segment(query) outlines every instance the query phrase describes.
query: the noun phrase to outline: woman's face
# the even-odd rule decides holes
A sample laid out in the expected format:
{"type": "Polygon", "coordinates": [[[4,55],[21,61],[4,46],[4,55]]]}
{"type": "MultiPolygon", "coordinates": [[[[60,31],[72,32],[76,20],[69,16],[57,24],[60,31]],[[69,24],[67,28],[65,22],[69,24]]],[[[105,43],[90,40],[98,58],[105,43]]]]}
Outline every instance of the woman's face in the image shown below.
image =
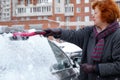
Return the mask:
{"type": "Polygon", "coordinates": [[[93,20],[95,25],[100,27],[102,25],[101,14],[101,13],[98,7],[95,7],[93,16],[93,20]]]}

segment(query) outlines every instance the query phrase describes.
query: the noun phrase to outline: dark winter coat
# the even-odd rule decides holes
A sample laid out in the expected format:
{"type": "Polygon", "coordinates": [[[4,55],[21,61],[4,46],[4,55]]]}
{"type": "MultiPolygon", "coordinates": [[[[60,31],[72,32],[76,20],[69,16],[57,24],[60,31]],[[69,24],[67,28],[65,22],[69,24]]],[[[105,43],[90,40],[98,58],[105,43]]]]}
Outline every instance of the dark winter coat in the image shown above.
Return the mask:
{"type": "MultiPolygon", "coordinates": [[[[79,80],[119,80],[115,78],[120,77],[120,29],[119,29],[117,30],[113,33],[106,37],[105,40],[104,50],[102,56],[101,63],[97,63],[98,65],[99,73],[92,73],[88,74],[84,73],[84,72],[81,68],[80,72],[80,76],[79,80]]],[[[86,27],[82,29],[76,31],[74,30],[70,31],[72,30],[61,30],[62,32],[60,39],[73,43],[77,45],[81,48],[82,48],[83,52],[81,63],[84,64],[82,63],[97,64],[92,62],[94,61],[92,61],[90,55],[91,57],[91,53],[92,53],[95,46],[95,36],[93,32],[93,28],[94,26],[90,27],[86,27]]]]}

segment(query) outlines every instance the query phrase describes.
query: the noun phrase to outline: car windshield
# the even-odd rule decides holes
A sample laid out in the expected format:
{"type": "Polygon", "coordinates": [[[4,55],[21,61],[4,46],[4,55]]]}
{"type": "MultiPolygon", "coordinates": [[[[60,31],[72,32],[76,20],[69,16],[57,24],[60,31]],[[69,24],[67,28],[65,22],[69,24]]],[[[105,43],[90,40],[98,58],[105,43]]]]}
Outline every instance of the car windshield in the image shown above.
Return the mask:
{"type": "Polygon", "coordinates": [[[68,63],[66,64],[71,65],[69,57],[57,46],[52,42],[50,41],[48,41],[53,51],[57,61],[57,63],[68,63]]]}
{"type": "Polygon", "coordinates": [[[65,62],[68,64],[70,64],[70,62],[68,58],[64,53],[63,51],[62,51],[54,44],[46,38],[38,36],[38,35],[30,37],[28,40],[11,41],[8,37],[10,37],[6,34],[2,34],[4,35],[0,35],[0,54],[0,80],[58,80],[58,78],[57,78],[51,74],[50,69],[50,67],[54,64],[58,63],[65,62]]]}

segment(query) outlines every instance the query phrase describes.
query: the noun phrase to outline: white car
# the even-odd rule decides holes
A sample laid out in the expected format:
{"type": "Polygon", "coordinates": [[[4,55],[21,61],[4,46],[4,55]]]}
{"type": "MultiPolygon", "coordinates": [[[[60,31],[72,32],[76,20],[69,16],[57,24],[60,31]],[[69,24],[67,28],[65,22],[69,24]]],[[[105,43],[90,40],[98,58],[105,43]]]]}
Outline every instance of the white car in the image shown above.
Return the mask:
{"type": "Polygon", "coordinates": [[[57,46],[52,42],[50,41],[46,38],[42,36],[36,35],[31,37],[27,40],[24,40],[12,41],[8,38],[7,34],[3,36],[1,34],[0,37],[0,74],[0,80],[76,80],[76,79],[79,74],[79,65],[68,56],[57,46]]]}

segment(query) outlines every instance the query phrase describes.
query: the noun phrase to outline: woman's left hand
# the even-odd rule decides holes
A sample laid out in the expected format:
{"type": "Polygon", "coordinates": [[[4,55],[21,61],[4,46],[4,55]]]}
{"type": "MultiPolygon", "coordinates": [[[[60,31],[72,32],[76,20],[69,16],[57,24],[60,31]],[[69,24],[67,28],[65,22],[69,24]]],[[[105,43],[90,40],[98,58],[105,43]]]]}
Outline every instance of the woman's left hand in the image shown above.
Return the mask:
{"type": "Polygon", "coordinates": [[[80,65],[81,69],[83,69],[83,71],[85,71],[87,73],[91,73],[95,71],[96,67],[97,66],[93,65],[90,64],[85,63],[80,65]]]}

